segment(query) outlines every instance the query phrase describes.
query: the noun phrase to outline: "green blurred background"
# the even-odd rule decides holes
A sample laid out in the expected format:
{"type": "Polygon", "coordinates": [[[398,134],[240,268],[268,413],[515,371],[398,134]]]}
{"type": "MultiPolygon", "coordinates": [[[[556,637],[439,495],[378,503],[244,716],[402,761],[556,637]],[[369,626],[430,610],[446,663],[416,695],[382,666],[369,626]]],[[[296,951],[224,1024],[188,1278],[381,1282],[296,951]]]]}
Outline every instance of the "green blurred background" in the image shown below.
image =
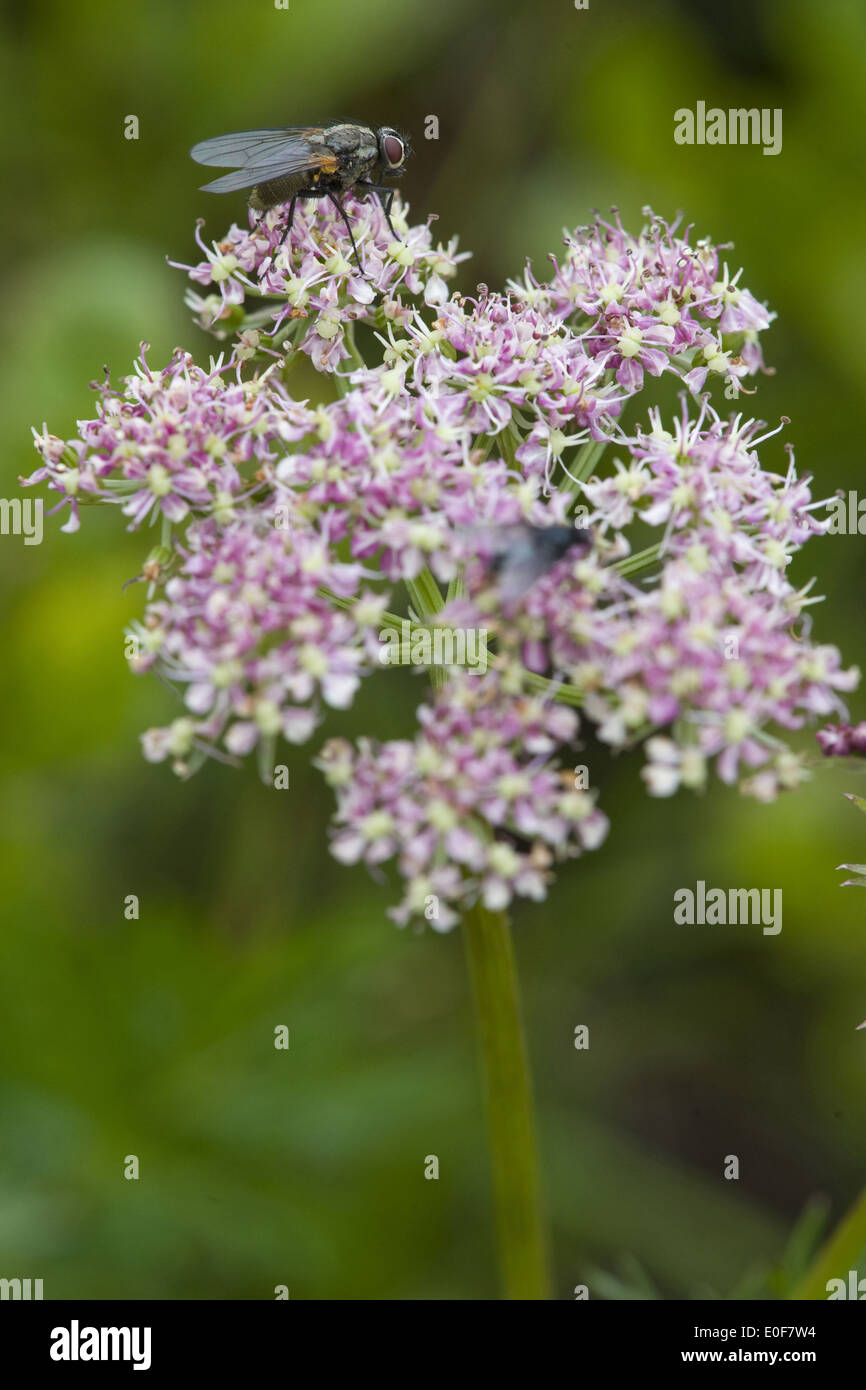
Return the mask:
{"type": "MultiPolygon", "coordinates": [[[[497,1287],[481,1097],[461,937],[399,932],[383,916],[394,893],[330,861],[324,833],[332,802],[303,749],[290,751],[292,791],[280,794],[216,764],[185,785],[139,757],[138,731],[174,716],[171,695],[155,681],[130,677],[122,655],[122,626],[141,609],[142,589],[120,587],[140,567],[142,541],[97,509],[76,539],[47,524],[41,548],[0,539],[4,608],[0,935],[0,1277],[43,1277],[46,1297],[270,1298],[281,1283],[298,1299],[486,1299],[497,1287]],[[440,1182],[423,1180],[424,1155],[440,1156],[440,1182]],[[123,899],[140,895],[141,921],[124,920],[123,899]],[[289,1025],[291,1050],[274,1051],[273,1028],[289,1025]],[[139,1182],[122,1178],[128,1153],[142,1162],[139,1182]]],[[[158,365],[178,342],[208,353],[182,306],[184,279],[163,258],[190,260],[195,217],[215,236],[244,206],[198,193],[189,145],[226,130],[347,115],[407,127],[417,149],[404,188],[418,218],[433,210],[474,254],[461,283],[500,285],[532,255],[541,275],[563,229],[614,203],[634,230],[646,203],[667,216],[682,208],[701,234],[734,243],[746,284],[780,313],[765,345],[775,369],[745,408],[773,422],[787,413],[800,467],[816,475],[816,496],[861,486],[866,389],[866,11],[861,0],[748,2],[595,0],[581,13],[567,0],[357,0],[151,3],[32,1],[4,12],[0,96],[5,205],[0,380],[5,496],[34,465],[30,424],[67,436],[92,409],[91,378],[127,371],[143,337],[158,365]],[[673,110],[696,103],[784,108],[783,153],[674,145],[673,110]],[[423,141],[425,115],[440,116],[440,141],[423,141]],[[122,138],[126,115],[140,117],[139,141],[122,138]]],[[[826,765],[800,794],[762,808],[716,785],[703,800],[647,801],[633,760],[591,757],[613,828],[603,849],[564,872],[546,904],[519,911],[515,925],[536,1084],[560,1298],[585,1281],[596,1297],[616,1290],[596,1273],[642,1267],[661,1297],[724,1297],[748,1274],[774,1265],[806,1204],[821,1194],[835,1222],[866,1180],[866,959],[866,895],[839,888],[838,862],[866,858],[866,823],[841,795],[866,788],[858,770],[826,765]],[[702,877],[711,885],[783,887],[784,929],[678,927],[672,923],[672,893],[702,877]],[[741,1180],[723,1180],[724,1155],[740,1155],[741,1180]],[[590,1051],[574,1051],[573,1029],[590,1025],[590,1051]]],[[[862,664],[862,538],[838,536],[810,544],[795,577],[819,573],[818,634],[862,664]]],[[[384,672],[328,732],[389,734],[409,727],[415,688],[384,672]]],[[[785,466],[779,439],[766,446],[767,466],[785,466]]]]}

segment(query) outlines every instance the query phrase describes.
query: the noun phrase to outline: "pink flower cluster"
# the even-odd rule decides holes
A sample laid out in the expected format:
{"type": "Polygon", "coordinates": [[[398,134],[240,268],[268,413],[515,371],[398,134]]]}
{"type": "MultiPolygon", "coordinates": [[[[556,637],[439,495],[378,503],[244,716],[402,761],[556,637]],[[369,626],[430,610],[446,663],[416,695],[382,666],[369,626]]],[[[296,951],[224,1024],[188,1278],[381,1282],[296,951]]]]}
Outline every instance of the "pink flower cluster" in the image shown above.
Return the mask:
{"type": "Polygon", "coordinates": [[[343,863],[394,864],[404,887],[395,920],[425,919],[444,930],[476,899],[493,909],[544,895],[555,863],[601,843],[608,822],[570,771],[581,719],[614,750],[644,745],[644,782],[652,796],[705,787],[710,770],[763,800],[807,777],[807,761],[784,740],[811,720],[846,716],[841,696],[857,682],[834,648],[813,643],[807,611],[814,598],[788,576],[793,555],[822,529],[808,481],[759,422],[723,412],[763,364],[759,338],[773,317],[729,271],[717,248],[651,216],[638,237],[601,218],[571,235],[546,284],[529,271],[503,293],[454,294],[447,286],[463,256],[395,206],[396,241],[376,201],[347,200],[362,264],[355,265],[341,218],[330,206],[301,204],[286,243],[282,208],[202,248],[188,299],[200,322],[227,343],[226,356],[204,372],[180,349],[161,371],[142,361],[119,388],[100,384],[96,418],[80,422],[74,440],[36,435],[41,465],[27,482],[47,482],[76,526],[81,503],[119,504],[131,529],[161,519],[160,544],[143,564],[149,602],[134,634],[134,670],[155,669],[179,690],[185,712],[144,736],[145,755],[188,774],[205,755],[236,759],[256,750],[264,777],[272,776],[280,738],[293,745],[311,738],[325,707],[347,709],[362,679],[389,680],[381,662],[383,636],[407,620],[413,630],[484,631],[487,672],[438,669],[419,709],[415,739],[330,741],[317,760],[338,795],[332,850],[343,863]],[[299,353],[310,358],[326,388],[318,401],[293,399],[287,381],[299,353]],[[670,421],[641,393],[664,373],[682,383],[681,409],[670,421]]]}
{"type": "Polygon", "coordinates": [[[401,240],[393,238],[378,200],[348,197],[345,201],[364,270],[355,263],[342,218],[328,200],[317,206],[304,202],[297,207],[291,235],[283,241],[286,209],[276,209],[244,230],[234,224],[222,241],[206,245],[197,227],[196,238],[205,260],[187,268],[191,281],[211,291],[204,297],[192,289],[186,298],[201,326],[224,338],[252,324],[263,346],[274,349],[288,345],[306,353],[321,372],[333,372],[352,355],[346,331],[358,321],[400,325],[412,316],[412,301],[421,298],[428,304],[444,303],[448,297],[447,281],[466,254],[457,254],[455,242],[434,245],[429,225],[410,226],[405,218],[409,207],[396,202],[391,216],[401,240]],[[249,301],[260,306],[249,312],[249,301]]]}
{"type": "Polygon", "coordinates": [[[847,723],[831,723],[816,732],[816,737],[824,757],[833,757],[866,756],[866,721],[853,726],[847,723]]]}
{"type": "Polygon", "coordinates": [[[291,743],[304,743],[316,728],[322,703],[341,710],[351,704],[362,674],[374,668],[384,597],[361,589],[363,566],[337,560],[326,533],[311,528],[291,532],[283,528],[278,507],[272,501],[245,509],[229,521],[208,517],[189,526],[161,596],[149,604],[144,623],[135,628],[139,653],[131,663],[138,672],[154,667],[183,691],[188,715],[145,735],[144,752],[151,762],[171,756],[178,770],[185,772],[210,748],[221,744],[230,755],[243,756],[258,745],[263,774],[270,777],[275,761],[275,739],[280,736],[291,743]],[[347,612],[333,604],[342,597],[349,605],[347,612]]]}
{"type": "Polygon", "coordinates": [[[593,794],[580,787],[572,771],[560,771],[554,758],[558,747],[575,743],[578,722],[573,710],[533,696],[511,694],[493,672],[479,679],[462,673],[450,679],[437,702],[418,709],[419,732],[414,740],[392,740],[383,746],[362,738],[357,751],[345,739],[330,740],[318,761],[339,799],[332,850],[340,862],[376,865],[393,858],[407,887],[403,900],[390,914],[400,924],[420,915],[441,931],[455,925],[461,907],[479,896],[490,911],[505,908],[515,896],[543,899],[554,860],[573,857],[600,844],[607,831],[607,820],[595,806],[593,794]]]}
{"type": "Polygon", "coordinates": [[[153,372],[147,364],[145,343],[135,373],[124,380],[121,391],[113,388],[108,377],[104,384],[92,383],[100,398],[96,419],[79,422],[79,437],[66,443],[46,433],[34,438],[44,463],[26,482],[45,482],[64,495],[60,507],[68,506],[71,514],[63,530],[78,530],[80,500],[119,503],[132,529],[159,515],[171,523],[181,523],[189,514],[217,512],[225,518],[255,490],[257,468],[269,461],[281,437],[298,437],[296,421],[302,417],[286,399],[282,436],[273,435],[273,402],[281,396],[278,381],[263,389],[262,379],[241,380],[239,373],[227,382],[219,366],[208,372],[195,365],[190,355],[178,348],[167,367],[153,372]]]}
{"type": "Polygon", "coordinates": [[[637,238],[625,232],[617,215],[613,224],[597,218],[595,224],[566,238],[566,255],[554,264],[554,275],[546,285],[540,285],[528,271],[523,284],[513,286],[516,295],[574,321],[586,337],[589,353],[605,367],[614,370],[618,385],[631,393],[642,388],[645,372],[657,377],[665,370],[679,371],[690,392],[701,391],[708,379],[721,378],[728,383],[730,396],[735,397],[742,378],[764,367],[758,335],[770,325],[773,315],[739,284],[740,272],[732,275],[720,259],[719,250],[705,238],[690,246],[689,231],[678,236],[678,223],[669,224],[645,211],[650,220],[637,238]]]}

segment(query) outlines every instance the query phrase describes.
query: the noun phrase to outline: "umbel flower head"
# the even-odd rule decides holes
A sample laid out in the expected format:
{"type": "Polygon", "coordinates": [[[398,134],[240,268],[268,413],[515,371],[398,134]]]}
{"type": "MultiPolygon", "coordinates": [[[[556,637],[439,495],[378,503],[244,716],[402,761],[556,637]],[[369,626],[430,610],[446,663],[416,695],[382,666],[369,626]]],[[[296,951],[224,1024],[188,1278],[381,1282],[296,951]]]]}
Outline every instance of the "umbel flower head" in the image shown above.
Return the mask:
{"type": "Polygon", "coordinates": [[[561,771],[554,759],[559,746],[573,744],[578,726],[575,711],[539,696],[510,693],[492,672],[479,680],[462,672],[447,683],[436,701],[418,708],[419,732],[414,740],[394,740],[382,746],[362,738],[357,751],[343,739],[331,739],[317,762],[339,797],[332,851],[341,862],[378,864],[395,856],[407,889],[403,900],[392,915],[401,923],[420,913],[442,930],[456,923],[459,907],[479,894],[490,911],[506,907],[515,895],[543,899],[553,862],[598,846],[608,825],[589,792],[576,786],[572,771],[561,771]]]}
{"type": "Polygon", "coordinates": [[[36,434],[41,465],[26,483],[48,483],[74,530],[82,503],[118,505],[131,530],[159,523],[159,538],[142,563],[148,601],[133,628],[133,670],[157,670],[176,690],[182,711],[142,737],[145,756],[187,775],[209,754],[231,762],[253,753],[269,779],[280,739],[297,746],[312,738],[326,708],[347,710],[362,680],[388,681],[381,644],[394,629],[484,632],[487,670],[433,667],[419,687],[416,736],[382,742],[333,738],[315,756],[338,801],[330,845],[341,863],[392,864],[403,887],[392,916],[448,929],[475,900],[492,909],[545,894],[556,864],[601,844],[609,822],[572,768],[586,732],[618,751],[643,746],[645,789],[655,797],[704,788],[712,774],[765,801],[806,778],[809,762],[786,741],[810,720],[846,720],[842,697],[858,680],[834,648],[814,642],[807,610],[816,598],[788,573],[796,552],[823,529],[810,488],[777,434],[737,409],[746,381],[763,369],[761,337],[773,317],[730,270],[720,248],[650,214],[637,236],[602,218],[570,234],[546,281],[529,269],[502,292],[456,293],[450,285],[464,256],[395,202],[396,241],[376,201],[347,199],[363,269],[355,265],[337,212],[304,203],[284,244],[280,209],[209,244],[196,232],[203,259],[188,269],[192,312],[223,346],[205,370],[179,349],[162,369],[142,358],[124,382],[96,384],[97,410],[71,440],[36,434]],[[290,368],[306,357],[322,381],[315,399],[295,399],[290,368]],[[680,383],[679,405],[671,416],[651,393],[664,375],[680,383]]]}

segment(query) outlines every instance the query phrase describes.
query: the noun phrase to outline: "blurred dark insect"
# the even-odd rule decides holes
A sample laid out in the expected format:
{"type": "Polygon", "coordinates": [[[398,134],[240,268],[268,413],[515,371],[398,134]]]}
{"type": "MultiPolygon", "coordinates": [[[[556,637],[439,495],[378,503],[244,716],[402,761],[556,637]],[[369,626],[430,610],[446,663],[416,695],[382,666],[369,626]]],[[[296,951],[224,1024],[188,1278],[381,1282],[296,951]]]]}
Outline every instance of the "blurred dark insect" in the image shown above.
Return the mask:
{"type": "Polygon", "coordinates": [[[489,569],[496,577],[501,601],[507,606],[516,603],[526,590],[574,548],[588,549],[592,538],[588,530],[565,525],[535,526],[528,523],[521,524],[491,528],[485,534],[484,542],[490,555],[489,569]]]}

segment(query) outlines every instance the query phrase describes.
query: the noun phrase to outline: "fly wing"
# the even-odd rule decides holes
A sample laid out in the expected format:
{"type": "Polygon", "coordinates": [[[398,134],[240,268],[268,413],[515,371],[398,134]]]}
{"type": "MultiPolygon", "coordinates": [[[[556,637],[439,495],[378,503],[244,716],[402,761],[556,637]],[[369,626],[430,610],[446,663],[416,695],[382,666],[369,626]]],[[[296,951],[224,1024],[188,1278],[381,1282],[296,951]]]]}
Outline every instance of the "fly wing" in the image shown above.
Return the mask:
{"type": "Polygon", "coordinates": [[[515,604],[532,585],[544,574],[547,567],[532,546],[518,539],[499,559],[495,569],[500,600],[508,606],[515,604]]]}
{"type": "Polygon", "coordinates": [[[337,161],[331,150],[318,139],[314,144],[312,137],[321,137],[322,131],[317,128],[290,128],[281,130],[245,132],[215,138],[194,146],[190,154],[199,163],[220,166],[240,165],[235,172],[222,176],[203,186],[202,191],[224,193],[247,188],[291,174],[322,170],[333,172],[337,166],[337,161]]]}
{"type": "Polygon", "coordinates": [[[544,571],[538,568],[532,545],[531,530],[527,524],[512,524],[481,524],[457,528],[458,553],[463,561],[479,558],[490,579],[494,581],[500,597],[505,603],[511,603],[544,571]]]}
{"type": "Polygon", "coordinates": [[[288,132],[284,129],[271,128],[229,134],[202,141],[193,146],[190,152],[191,158],[201,164],[222,167],[244,164],[259,151],[273,146],[277,141],[285,138],[288,132]]]}
{"type": "Polygon", "coordinates": [[[282,161],[272,165],[250,166],[219,177],[205,185],[201,186],[201,190],[216,193],[226,193],[252,187],[300,170],[314,169],[322,165],[308,162],[301,166],[289,167],[282,161]]]}
{"type": "Polygon", "coordinates": [[[272,164],[283,158],[287,161],[300,161],[286,172],[303,167],[307,159],[322,150],[321,144],[311,145],[311,137],[322,136],[322,128],[292,127],[239,132],[217,137],[197,143],[190,151],[191,157],[200,164],[222,167],[249,167],[265,164],[272,164]]]}

